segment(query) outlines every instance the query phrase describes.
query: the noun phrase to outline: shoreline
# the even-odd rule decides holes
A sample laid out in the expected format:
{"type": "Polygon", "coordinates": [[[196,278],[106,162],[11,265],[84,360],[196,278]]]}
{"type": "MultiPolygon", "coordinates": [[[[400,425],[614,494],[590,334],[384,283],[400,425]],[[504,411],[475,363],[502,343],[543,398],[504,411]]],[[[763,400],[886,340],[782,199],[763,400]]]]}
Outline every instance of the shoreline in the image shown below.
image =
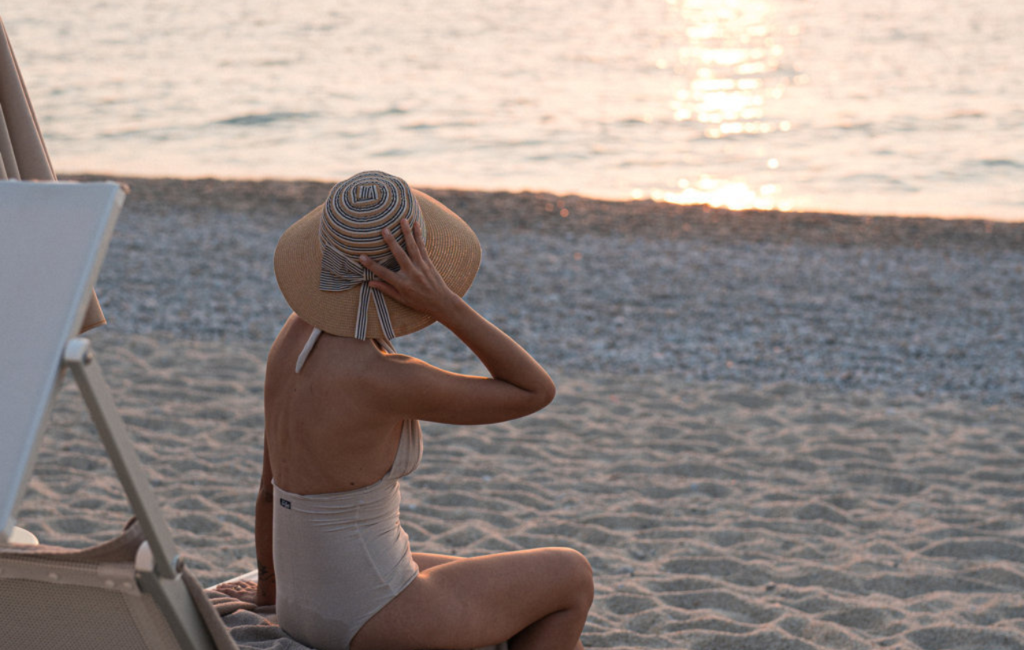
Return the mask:
{"type": "MultiPolygon", "coordinates": [[[[734,208],[701,204],[681,204],[648,196],[640,197],[621,195],[602,195],[599,191],[591,194],[586,191],[570,189],[564,190],[524,187],[519,188],[458,186],[447,184],[418,184],[416,188],[428,191],[453,191],[480,194],[534,195],[561,198],[571,197],[578,199],[611,203],[647,203],[688,208],[705,208],[722,212],[743,213],[767,212],[772,213],[821,215],[858,218],[889,218],[958,221],[980,221],[996,223],[1024,224],[1024,207],[1016,214],[985,215],[965,211],[961,213],[946,213],[941,207],[932,212],[925,209],[920,210],[888,212],[883,209],[866,211],[805,207],[793,209],[769,208],[734,208]]],[[[65,171],[56,174],[60,180],[130,178],[142,181],[176,180],[188,182],[220,181],[227,183],[287,183],[332,185],[340,179],[320,178],[305,176],[277,176],[271,175],[253,176],[207,173],[193,175],[165,174],[156,171],[152,173],[120,173],[96,171],[65,171]]]]}
{"type": "MultiPolygon", "coordinates": [[[[783,381],[924,395],[956,396],[988,402],[1024,400],[1024,333],[1018,325],[1024,321],[1024,224],[893,218],[863,218],[805,213],[733,212],[646,202],[622,203],[546,195],[435,190],[430,193],[466,219],[476,230],[484,249],[484,262],[467,299],[553,368],[629,373],[670,372],[698,381],[718,380],[765,384],[783,381]]],[[[295,220],[323,201],[330,184],[314,182],[122,179],[132,187],[96,288],[113,331],[207,340],[245,340],[267,346],[290,311],[277,291],[271,261],[278,236],[295,220]]],[[[441,362],[473,363],[458,341],[436,326],[403,340],[408,352],[441,362]]]]}
{"type": "MultiPolygon", "coordinates": [[[[443,202],[473,207],[491,201],[520,204],[513,211],[518,225],[548,226],[565,208],[577,228],[581,214],[588,216],[583,226],[592,226],[603,234],[627,234],[620,224],[613,224],[607,215],[612,212],[644,220],[629,224],[640,236],[699,238],[741,237],[757,242],[805,241],[824,244],[851,245],[865,241],[893,245],[934,245],[961,240],[1024,249],[1024,214],[1019,222],[970,216],[956,217],[921,215],[874,215],[817,211],[733,210],[697,204],[683,205],[648,199],[618,200],[530,191],[478,190],[447,187],[423,187],[423,191],[443,202]],[[738,219],[746,221],[743,228],[729,230],[728,223],[738,219]]],[[[248,192],[270,199],[281,207],[313,205],[324,196],[334,183],[328,181],[292,179],[229,179],[214,177],[146,177],[76,173],[57,176],[62,180],[77,181],[112,180],[141,188],[146,200],[159,200],[161,187],[181,193],[188,188],[201,188],[196,198],[208,202],[207,207],[232,210],[211,188],[220,187],[231,197],[248,192]]],[[[487,213],[482,211],[476,217],[487,219],[487,213]]]]}

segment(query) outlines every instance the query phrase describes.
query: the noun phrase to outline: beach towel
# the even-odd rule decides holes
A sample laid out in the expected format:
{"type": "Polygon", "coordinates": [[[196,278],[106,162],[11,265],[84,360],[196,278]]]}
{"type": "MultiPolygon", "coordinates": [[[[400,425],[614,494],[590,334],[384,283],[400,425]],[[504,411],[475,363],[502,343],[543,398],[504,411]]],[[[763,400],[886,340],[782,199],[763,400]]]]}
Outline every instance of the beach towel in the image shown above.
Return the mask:
{"type": "MultiPolygon", "coordinates": [[[[256,582],[241,580],[222,584],[205,590],[206,595],[240,650],[314,650],[286,636],[278,624],[274,605],[260,607],[256,605],[256,582]]],[[[507,650],[507,643],[491,646],[479,650],[507,650]]]]}

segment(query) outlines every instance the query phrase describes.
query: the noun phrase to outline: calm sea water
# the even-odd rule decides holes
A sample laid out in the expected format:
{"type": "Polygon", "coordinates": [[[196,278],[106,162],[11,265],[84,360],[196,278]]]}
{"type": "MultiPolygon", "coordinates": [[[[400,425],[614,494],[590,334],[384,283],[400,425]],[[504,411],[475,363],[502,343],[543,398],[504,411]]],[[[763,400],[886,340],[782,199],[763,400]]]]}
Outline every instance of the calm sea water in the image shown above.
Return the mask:
{"type": "Polygon", "coordinates": [[[290,0],[33,0],[0,4],[57,170],[160,175],[340,179],[364,168],[380,168],[403,176],[415,185],[477,189],[532,189],[613,198],[643,198],[744,208],[816,209],[877,214],[971,216],[1024,221],[1024,3],[983,0],[473,0],[290,0]]]}

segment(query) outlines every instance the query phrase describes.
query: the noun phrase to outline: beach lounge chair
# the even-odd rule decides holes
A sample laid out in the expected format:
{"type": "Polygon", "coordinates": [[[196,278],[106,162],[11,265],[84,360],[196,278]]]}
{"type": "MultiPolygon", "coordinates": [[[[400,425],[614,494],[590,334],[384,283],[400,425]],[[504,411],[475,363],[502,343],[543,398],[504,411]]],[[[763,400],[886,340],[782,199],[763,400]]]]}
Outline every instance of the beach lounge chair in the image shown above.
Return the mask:
{"type": "Polygon", "coordinates": [[[177,551],[88,341],[76,336],[92,298],[92,288],[125,195],[115,183],[68,184],[0,181],[0,437],[0,544],[0,605],[0,647],[33,649],[232,650],[237,648],[197,581],[179,561],[177,551]],[[73,550],[32,544],[32,536],[14,528],[13,519],[35,461],[38,441],[65,370],[71,369],[136,517],[119,537],[89,549],[73,550]]]}
{"type": "Polygon", "coordinates": [[[125,195],[115,183],[39,183],[0,180],[0,451],[0,648],[38,650],[238,650],[234,637],[246,648],[274,648],[278,650],[309,650],[280,630],[273,608],[255,607],[255,570],[205,591],[180,560],[171,535],[88,340],[77,336],[93,295],[92,290],[125,195]],[[96,546],[80,550],[41,545],[30,532],[15,527],[13,520],[35,462],[38,444],[53,398],[70,368],[135,515],[119,536],[96,546]]]}

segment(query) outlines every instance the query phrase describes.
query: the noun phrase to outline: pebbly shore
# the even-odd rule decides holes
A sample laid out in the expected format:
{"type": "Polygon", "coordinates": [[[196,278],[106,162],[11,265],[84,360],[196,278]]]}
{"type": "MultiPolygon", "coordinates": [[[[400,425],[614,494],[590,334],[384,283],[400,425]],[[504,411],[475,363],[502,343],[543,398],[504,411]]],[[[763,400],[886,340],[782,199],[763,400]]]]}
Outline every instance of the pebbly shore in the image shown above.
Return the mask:
{"type": "MultiPolygon", "coordinates": [[[[427,191],[463,216],[477,231],[484,249],[483,267],[467,298],[478,310],[518,339],[545,364],[562,371],[589,370],[612,373],[670,373],[688,380],[741,382],[754,385],[782,381],[831,387],[998,402],[1024,401],[1024,223],[721,210],[648,202],[614,202],[538,194],[487,193],[441,189],[427,191]]],[[[254,349],[267,348],[289,311],[273,280],[272,258],[276,240],[288,225],[323,200],[331,185],[317,182],[191,180],[120,178],[131,189],[96,288],[109,320],[106,332],[152,334],[194,340],[250,341],[254,349]]],[[[431,327],[400,342],[403,350],[450,366],[471,368],[474,360],[442,327],[431,327]]]]}

